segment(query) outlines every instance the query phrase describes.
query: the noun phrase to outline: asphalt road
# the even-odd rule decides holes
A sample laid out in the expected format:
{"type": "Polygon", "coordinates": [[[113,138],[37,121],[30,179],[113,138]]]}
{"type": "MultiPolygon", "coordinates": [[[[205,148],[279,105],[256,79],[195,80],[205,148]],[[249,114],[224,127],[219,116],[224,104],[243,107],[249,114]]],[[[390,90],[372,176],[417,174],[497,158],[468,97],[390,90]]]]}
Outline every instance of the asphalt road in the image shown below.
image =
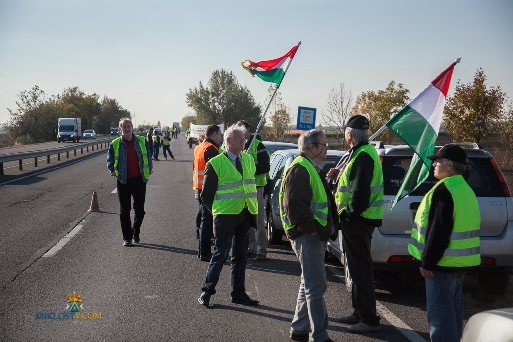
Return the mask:
{"type": "MultiPolygon", "coordinates": [[[[188,148],[182,135],[170,144],[176,160],[157,161],[147,189],[146,212],[139,246],[123,247],[118,213],[119,207],[115,180],[106,169],[106,151],[96,151],[62,167],[42,170],[36,175],[18,175],[19,180],[9,177],[10,183],[1,185],[7,176],[0,177],[0,305],[0,341],[289,341],[290,322],[293,316],[300,278],[300,266],[288,243],[270,247],[266,263],[249,259],[245,284],[249,295],[261,302],[255,309],[230,303],[229,264],[225,264],[211,310],[200,306],[197,302],[208,264],[196,258],[197,243],[194,230],[197,206],[191,186],[193,150],[188,148]],[[81,318],[70,319],[67,296],[74,293],[81,294],[82,301],[81,318]],[[87,213],[93,189],[97,191],[101,212],[87,213]],[[57,250],[51,248],[59,243],[64,246],[57,250]]],[[[338,264],[327,262],[328,283],[326,296],[329,316],[329,334],[334,341],[428,341],[424,291],[421,282],[414,286],[395,276],[383,274],[377,277],[378,310],[382,318],[382,330],[365,335],[353,335],[347,332],[348,326],[337,322],[337,318],[350,313],[350,295],[345,289],[343,271],[338,264]]]]}

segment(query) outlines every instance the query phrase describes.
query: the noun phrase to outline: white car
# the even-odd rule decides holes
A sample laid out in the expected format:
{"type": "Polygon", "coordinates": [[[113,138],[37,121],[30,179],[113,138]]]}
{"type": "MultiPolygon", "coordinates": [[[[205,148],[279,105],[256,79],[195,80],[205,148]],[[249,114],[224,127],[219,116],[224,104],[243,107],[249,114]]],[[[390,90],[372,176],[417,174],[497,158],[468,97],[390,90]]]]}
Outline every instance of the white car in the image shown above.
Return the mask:
{"type": "Polygon", "coordinates": [[[509,342],[513,341],[513,308],[506,308],[502,309],[498,309],[481,312],[470,317],[464,329],[461,341],[466,342],[492,341],[501,342],[509,342]]]}
{"type": "Polygon", "coordinates": [[[83,138],[84,140],[89,138],[96,139],[96,135],[95,131],[91,129],[86,129],[88,130],[84,130],[83,134],[83,138]]]}
{"type": "Polygon", "coordinates": [[[154,133],[156,133],[158,135],[162,135],[162,128],[158,126],[154,126],[153,129],[154,127],[154,133]]]}

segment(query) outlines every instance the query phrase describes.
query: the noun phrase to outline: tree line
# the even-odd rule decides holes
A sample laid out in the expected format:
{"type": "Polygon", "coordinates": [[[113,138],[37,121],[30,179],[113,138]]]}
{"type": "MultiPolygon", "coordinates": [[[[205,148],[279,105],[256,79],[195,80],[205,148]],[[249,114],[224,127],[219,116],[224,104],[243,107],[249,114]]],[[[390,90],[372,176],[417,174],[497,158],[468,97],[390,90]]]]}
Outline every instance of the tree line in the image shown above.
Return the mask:
{"type": "MultiPolygon", "coordinates": [[[[486,83],[487,77],[481,68],[476,71],[473,81],[466,84],[458,80],[453,96],[447,96],[442,130],[455,142],[467,141],[480,143],[492,133],[498,133],[509,146],[513,146],[513,106],[505,92],[498,86],[489,87],[486,83]]],[[[181,120],[182,127],[188,128],[190,123],[199,124],[224,123],[226,127],[241,119],[246,119],[255,129],[263,109],[255,101],[248,89],[238,83],[232,72],[221,69],[214,71],[206,85],[200,82],[199,86],[190,89],[186,96],[187,105],[194,110],[195,115],[187,115],[181,120]]],[[[344,134],[342,127],[352,115],[364,115],[370,120],[370,133],[375,132],[381,127],[410,101],[409,90],[402,84],[392,80],[385,89],[374,91],[364,91],[354,99],[351,90],[346,88],[344,83],[331,89],[321,113],[321,127],[325,128],[339,140],[340,145],[344,146],[344,134]]],[[[293,117],[293,111],[284,104],[280,93],[278,92],[269,107],[267,124],[261,131],[261,135],[270,140],[287,140],[293,117]]],[[[389,130],[385,130],[378,138],[388,143],[397,142],[399,138],[389,130]]],[[[275,85],[270,85],[267,103],[275,85]]]]}
{"type": "MultiPolygon", "coordinates": [[[[494,132],[502,136],[502,141],[509,141],[508,148],[513,144],[513,106],[511,102],[508,103],[508,95],[498,86],[486,86],[487,77],[481,68],[476,71],[473,81],[465,84],[458,79],[453,96],[447,96],[443,117],[443,125],[441,130],[448,135],[453,142],[475,142],[479,144],[494,132]]],[[[370,120],[370,133],[376,132],[382,126],[410,101],[409,92],[402,84],[391,81],[384,90],[362,92],[354,101],[351,91],[346,89],[343,83],[338,87],[332,88],[327,100],[322,123],[334,133],[342,145],[344,136],[341,126],[353,115],[364,115],[370,120]]],[[[399,140],[391,130],[385,130],[378,138],[388,143],[399,140]]]]}
{"type": "Polygon", "coordinates": [[[49,96],[36,85],[31,90],[23,91],[18,95],[20,101],[16,101],[17,109],[9,109],[10,119],[3,127],[11,141],[22,144],[51,141],[56,139],[56,132],[59,117],[76,117],[81,118],[82,129],[94,129],[97,134],[109,134],[111,127],[117,127],[120,118],[132,116],[129,111],[121,107],[117,100],[104,96],[101,100],[98,94],[86,94],[77,87],[66,88],[61,94],[54,96],[49,96]]]}

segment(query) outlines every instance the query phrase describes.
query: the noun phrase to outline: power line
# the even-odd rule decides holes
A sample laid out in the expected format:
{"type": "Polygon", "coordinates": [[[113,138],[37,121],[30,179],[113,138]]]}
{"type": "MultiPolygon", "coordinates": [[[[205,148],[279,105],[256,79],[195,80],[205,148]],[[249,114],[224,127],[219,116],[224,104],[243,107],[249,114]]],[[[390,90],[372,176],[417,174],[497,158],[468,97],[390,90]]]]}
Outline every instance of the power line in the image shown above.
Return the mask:
{"type": "Polygon", "coordinates": [[[1,83],[0,84],[1,85],[5,86],[14,90],[20,91],[21,90],[12,87],[8,85],[1,83]]]}
{"type": "Polygon", "coordinates": [[[31,88],[29,87],[28,87],[11,79],[2,75],[0,75],[0,77],[2,77],[11,81],[12,82],[13,82],[26,88],[31,88]]]}
{"type": "Polygon", "coordinates": [[[17,94],[5,89],[1,88],[0,89],[1,90],[3,90],[7,92],[11,93],[15,95],[17,95],[17,94]]]}

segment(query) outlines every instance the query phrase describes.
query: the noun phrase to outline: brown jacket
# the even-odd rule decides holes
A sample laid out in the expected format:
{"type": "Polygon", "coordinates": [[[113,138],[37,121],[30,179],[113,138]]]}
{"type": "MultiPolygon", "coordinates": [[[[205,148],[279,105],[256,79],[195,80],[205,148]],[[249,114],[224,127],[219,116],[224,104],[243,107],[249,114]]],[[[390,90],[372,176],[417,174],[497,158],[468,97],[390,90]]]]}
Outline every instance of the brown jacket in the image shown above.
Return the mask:
{"type": "Polygon", "coordinates": [[[323,174],[319,174],[324,186],[330,205],[328,209],[328,222],[326,226],[322,226],[313,216],[310,212],[310,205],[313,195],[310,185],[310,176],[307,170],[303,166],[296,164],[288,171],[283,183],[283,193],[284,191],[283,204],[287,217],[292,224],[296,225],[294,228],[284,231],[289,239],[294,239],[304,234],[310,234],[317,231],[322,240],[326,240],[330,237],[332,224],[334,222],[338,223],[338,218],[334,199],[332,194],[328,187],[323,174]]]}

